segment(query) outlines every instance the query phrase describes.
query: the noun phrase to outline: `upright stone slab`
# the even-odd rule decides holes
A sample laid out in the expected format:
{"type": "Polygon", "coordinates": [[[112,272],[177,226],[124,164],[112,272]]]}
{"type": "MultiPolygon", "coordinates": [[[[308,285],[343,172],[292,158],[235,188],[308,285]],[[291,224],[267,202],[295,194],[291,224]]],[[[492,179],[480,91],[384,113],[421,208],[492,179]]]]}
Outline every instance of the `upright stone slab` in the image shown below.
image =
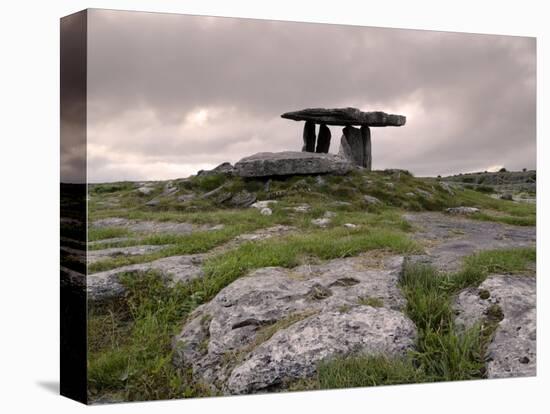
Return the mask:
{"type": "Polygon", "coordinates": [[[316,152],[319,153],[328,153],[330,147],[331,135],[330,129],[325,125],[327,124],[321,124],[319,130],[319,132],[317,142],[316,152]]]}
{"type": "Polygon", "coordinates": [[[371,135],[370,128],[365,125],[361,127],[361,133],[363,142],[364,156],[364,166],[368,171],[372,171],[372,164],[371,141],[371,135]]]}
{"type": "Polygon", "coordinates": [[[364,166],[364,157],[363,140],[362,135],[360,129],[350,126],[346,126],[348,127],[343,128],[343,134],[341,139],[341,143],[340,147],[339,154],[344,157],[350,161],[355,165],[364,166]]]}
{"type": "Polygon", "coordinates": [[[303,137],[303,144],[302,151],[309,152],[315,152],[315,143],[316,139],[315,128],[315,123],[312,121],[306,121],[304,126],[303,137]]]}

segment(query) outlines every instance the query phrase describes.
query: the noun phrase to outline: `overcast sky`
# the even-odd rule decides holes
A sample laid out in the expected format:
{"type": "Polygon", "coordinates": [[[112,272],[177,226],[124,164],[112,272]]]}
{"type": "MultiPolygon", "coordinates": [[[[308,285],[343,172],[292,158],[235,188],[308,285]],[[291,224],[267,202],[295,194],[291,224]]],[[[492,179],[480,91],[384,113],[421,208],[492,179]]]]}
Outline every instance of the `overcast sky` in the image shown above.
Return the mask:
{"type": "MultiPolygon", "coordinates": [[[[170,14],[91,10],[88,22],[88,177],[91,182],[169,179],[187,176],[225,161],[235,162],[244,156],[263,151],[301,150],[303,123],[279,118],[283,112],[311,107],[356,107],[365,111],[377,110],[406,115],[407,123],[403,127],[372,128],[373,169],[405,168],[420,176],[493,169],[504,165],[507,169],[536,168],[536,46],[534,38],[497,36],[348,26],[192,16],[170,14]]],[[[330,127],[332,134],[331,152],[338,152],[342,127],[330,127]]]]}

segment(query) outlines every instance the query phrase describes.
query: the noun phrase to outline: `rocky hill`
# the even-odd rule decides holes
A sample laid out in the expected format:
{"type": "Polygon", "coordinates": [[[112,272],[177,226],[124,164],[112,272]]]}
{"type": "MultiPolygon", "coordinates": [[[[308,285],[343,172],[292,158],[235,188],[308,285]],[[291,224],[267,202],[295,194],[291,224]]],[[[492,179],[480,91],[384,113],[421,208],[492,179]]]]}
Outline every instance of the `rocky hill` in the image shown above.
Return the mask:
{"type": "MultiPolygon", "coordinates": [[[[183,397],[534,375],[536,364],[535,289],[535,205],[492,196],[478,185],[509,185],[492,175],[457,178],[416,178],[404,170],[366,171],[358,168],[342,175],[328,174],[284,177],[242,178],[233,175],[228,165],[189,178],[162,182],[126,182],[89,185],[88,272],[88,321],[90,397],[94,402],[183,397]]],[[[78,260],[82,252],[73,247],[64,253],[78,260]]]]}
{"type": "Polygon", "coordinates": [[[504,169],[498,172],[480,172],[461,174],[441,178],[442,182],[452,183],[488,193],[495,193],[509,199],[515,199],[519,201],[534,202],[536,191],[536,171],[532,170],[518,171],[507,171],[504,169]]]}

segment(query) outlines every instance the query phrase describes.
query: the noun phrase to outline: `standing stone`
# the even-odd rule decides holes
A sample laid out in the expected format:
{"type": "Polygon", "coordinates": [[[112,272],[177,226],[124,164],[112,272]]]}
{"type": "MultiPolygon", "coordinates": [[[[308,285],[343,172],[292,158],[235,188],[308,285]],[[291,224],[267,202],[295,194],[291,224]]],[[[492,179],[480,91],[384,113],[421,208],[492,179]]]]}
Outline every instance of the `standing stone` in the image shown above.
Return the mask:
{"type": "Polygon", "coordinates": [[[316,139],[315,128],[315,123],[311,121],[306,121],[304,126],[303,137],[303,144],[302,151],[309,152],[315,152],[315,143],[316,139]]]}
{"type": "Polygon", "coordinates": [[[372,171],[372,165],[371,142],[371,135],[370,128],[365,125],[360,128],[363,141],[364,157],[364,166],[368,171],[372,171]]]}
{"type": "Polygon", "coordinates": [[[321,124],[319,130],[319,131],[316,150],[317,153],[328,153],[330,147],[331,135],[330,129],[325,125],[327,124],[321,124]]]}
{"type": "Polygon", "coordinates": [[[362,135],[360,129],[350,126],[346,126],[348,127],[343,128],[343,135],[341,139],[341,143],[340,147],[339,154],[349,160],[355,165],[364,166],[364,157],[363,140],[362,135]]]}
{"type": "Polygon", "coordinates": [[[341,139],[341,144],[339,154],[349,160],[354,164],[365,168],[371,170],[372,163],[371,148],[370,130],[368,126],[363,126],[359,129],[351,126],[348,126],[343,129],[343,135],[341,139]]]}

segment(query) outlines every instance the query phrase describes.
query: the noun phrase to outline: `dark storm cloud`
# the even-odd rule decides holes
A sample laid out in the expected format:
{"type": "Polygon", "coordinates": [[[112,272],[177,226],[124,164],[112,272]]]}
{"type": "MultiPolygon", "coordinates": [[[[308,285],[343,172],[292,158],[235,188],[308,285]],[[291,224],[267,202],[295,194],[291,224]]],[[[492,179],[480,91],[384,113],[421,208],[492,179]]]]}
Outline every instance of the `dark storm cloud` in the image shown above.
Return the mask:
{"type": "MultiPolygon", "coordinates": [[[[535,168],[535,40],[527,38],[236,19],[94,10],[90,14],[89,27],[88,106],[89,178],[94,181],[167,178],[186,175],[227,160],[234,161],[255,151],[301,149],[301,124],[279,118],[280,113],[305,107],[355,106],[365,110],[383,110],[407,115],[407,125],[400,128],[377,128],[373,130],[373,159],[375,168],[397,167],[407,168],[420,175],[476,170],[502,165],[512,169],[535,168]]],[[[333,127],[332,153],[337,151],[340,134],[339,127],[333,127]]]]}

